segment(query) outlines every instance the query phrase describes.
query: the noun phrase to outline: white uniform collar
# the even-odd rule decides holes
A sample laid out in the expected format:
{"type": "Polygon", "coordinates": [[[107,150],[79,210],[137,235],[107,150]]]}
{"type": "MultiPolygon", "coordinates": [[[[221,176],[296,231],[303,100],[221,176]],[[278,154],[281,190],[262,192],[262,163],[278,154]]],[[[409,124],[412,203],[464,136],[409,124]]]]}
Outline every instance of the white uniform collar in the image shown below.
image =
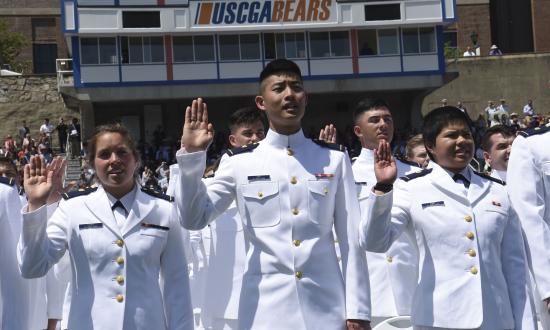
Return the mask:
{"type": "MultiPolygon", "coordinates": [[[[468,166],[465,168],[460,172],[458,173],[462,174],[471,184],[472,178],[472,171],[470,167],[468,166]]],[[[433,167],[434,169],[438,167],[440,168],[449,174],[451,178],[455,175],[455,173],[445,169],[440,166],[434,162],[433,167]]]]}
{"type": "Polygon", "coordinates": [[[374,150],[369,149],[365,148],[362,148],[359,156],[358,157],[366,161],[371,164],[374,164],[374,150]]]}
{"type": "Polygon", "coordinates": [[[288,147],[296,147],[302,144],[307,140],[303,133],[302,129],[295,133],[290,135],[285,135],[281,134],[269,129],[267,134],[265,138],[262,142],[264,142],[272,146],[285,149],[288,147]]]}
{"type": "MultiPolygon", "coordinates": [[[[126,210],[127,213],[129,213],[135,200],[137,189],[137,184],[136,182],[133,189],[121,198],[119,199],[116,198],[106,191],[105,192],[110,204],[111,209],[112,207],[118,199],[123,205],[126,210]]],[[[100,189],[104,189],[101,186],[100,189]]]]}
{"type": "Polygon", "coordinates": [[[499,179],[503,181],[507,181],[506,180],[507,171],[496,170],[492,170],[490,176],[491,174],[491,177],[499,179]]]}

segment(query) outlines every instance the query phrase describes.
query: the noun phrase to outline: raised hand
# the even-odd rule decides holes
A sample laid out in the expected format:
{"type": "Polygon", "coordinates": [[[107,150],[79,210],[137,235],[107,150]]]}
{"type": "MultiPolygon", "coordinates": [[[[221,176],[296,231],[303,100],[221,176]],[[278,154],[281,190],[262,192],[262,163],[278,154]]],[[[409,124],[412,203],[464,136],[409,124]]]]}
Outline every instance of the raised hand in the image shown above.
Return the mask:
{"type": "Polygon", "coordinates": [[[58,156],[58,157],[54,158],[51,163],[47,166],[47,170],[52,172],[52,191],[47,201],[48,205],[56,202],[61,199],[61,194],[67,191],[67,189],[63,187],[63,181],[65,173],[66,164],[66,160],[64,158],[58,156]]]}
{"type": "Polygon", "coordinates": [[[336,138],[337,134],[335,126],[332,124],[330,124],[321,129],[319,135],[319,140],[324,141],[328,143],[336,143],[336,138]]]}
{"type": "Polygon", "coordinates": [[[32,156],[29,163],[24,168],[24,186],[28,201],[28,211],[30,212],[35,210],[46,204],[47,201],[53,189],[52,181],[53,171],[47,169],[43,156],[32,156]]]}
{"type": "Polygon", "coordinates": [[[206,150],[209,144],[212,142],[214,134],[213,127],[208,121],[208,116],[207,105],[203,101],[201,97],[192,101],[192,104],[186,108],[184,126],[181,141],[181,147],[185,149],[188,152],[193,152],[206,150]]]}
{"type": "Polygon", "coordinates": [[[397,168],[394,157],[392,155],[390,146],[388,142],[384,140],[381,140],[377,149],[374,150],[374,170],[376,178],[378,183],[387,184],[392,184],[396,180],[397,174],[397,168]]]}

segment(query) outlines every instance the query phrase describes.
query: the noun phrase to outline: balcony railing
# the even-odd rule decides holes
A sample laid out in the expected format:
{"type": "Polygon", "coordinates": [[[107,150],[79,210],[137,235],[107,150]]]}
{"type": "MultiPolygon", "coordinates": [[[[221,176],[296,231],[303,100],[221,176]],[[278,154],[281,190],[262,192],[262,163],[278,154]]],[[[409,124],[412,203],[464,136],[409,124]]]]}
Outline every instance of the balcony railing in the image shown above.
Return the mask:
{"type": "Polygon", "coordinates": [[[74,85],[73,73],[72,64],[72,59],[56,59],[56,65],[57,81],[58,91],[60,91],[62,87],[73,87],[74,85]]]}

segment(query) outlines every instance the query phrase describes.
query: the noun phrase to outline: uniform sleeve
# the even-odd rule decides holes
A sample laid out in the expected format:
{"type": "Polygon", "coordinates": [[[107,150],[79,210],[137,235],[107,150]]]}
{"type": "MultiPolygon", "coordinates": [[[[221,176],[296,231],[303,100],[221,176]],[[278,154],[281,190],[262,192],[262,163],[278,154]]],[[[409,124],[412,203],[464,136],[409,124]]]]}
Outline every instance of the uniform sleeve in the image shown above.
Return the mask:
{"type": "Polygon", "coordinates": [[[501,246],[501,261],[511,303],[515,324],[515,329],[536,329],[536,313],[529,283],[527,260],[520,223],[515,212],[511,209],[509,220],[504,231],[501,246]]]}
{"type": "Polygon", "coordinates": [[[550,298],[550,246],[550,232],[549,223],[550,219],[544,219],[545,209],[546,208],[544,196],[550,192],[545,192],[543,177],[541,171],[540,164],[536,163],[526,139],[522,137],[517,137],[513,145],[509,161],[507,177],[508,179],[508,190],[512,204],[519,217],[522,226],[527,237],[527,241],[531,256],[533,272],[539,293],[542,299],[550,298]]]}
{"type": "Polygon", "coordinates": [[[371,196],[368,198],[365,212],[362,214],[360,228],[359,232],[361,245],[367,250],[372,252],[381,253],[385,252],[390,248],[393,243],[409,225],[410,217],[410,197],[406,183],[399,181],[394,186],[394,190],[380,196],[371,192],[371,196]]]}
{"type": "Polygon", "coordinates": [[[199,230],[203,228],[227,209],[235,198],[235,185],[231,162],[228,156],[223,157],[214,178],[208,181],[208,188],[201,179],[205,168],[206,158],[206,151],[190,153],[180,150],[176,156],[180,171],[180,183],[176,185],[176,194],[175,199],[181,216],[180,220],[184,228],[191,230],[199,230]]]}
{"type": "Polygon", "coordinates": [[[187,269],[187,262],[184,253],[184,248],[182,228],[177,220],[171,211],[170,228],[168,234],[167,243],[161,257],[161,262],[160,283],[163,292],[164,306],[168,330],[193,330],[193,318],[188,274],[187,269]]]}
{"type": "Polygon", "coordinates": [[[342,163],[342,175],[337,187],[334,221],[335,230],[338,238],[340,252],[342,264],[342,271],[345,283],[346,299],[346,319],[351,319],[370,320],[371,316],[370,293],[370,287],[366,255],[359,245],[358,236],[358,228],[360,216],[360,210],[350,162],[346,154],[342,163]]]}
{"type": "Polygon", "coordinates": [[[37,210],[27,213],[23,212],[23,222],[21,234],[18,246],[18,251],[19,265],[21,273],[24,278],[35,278],[45,276],[50,268],[65,254],[68,239],[67,230],[67,222],[63,205],[67,205],[62,203],[48,220],[47,218],[48,214],[47,207],[43,206],[37,210]]]}

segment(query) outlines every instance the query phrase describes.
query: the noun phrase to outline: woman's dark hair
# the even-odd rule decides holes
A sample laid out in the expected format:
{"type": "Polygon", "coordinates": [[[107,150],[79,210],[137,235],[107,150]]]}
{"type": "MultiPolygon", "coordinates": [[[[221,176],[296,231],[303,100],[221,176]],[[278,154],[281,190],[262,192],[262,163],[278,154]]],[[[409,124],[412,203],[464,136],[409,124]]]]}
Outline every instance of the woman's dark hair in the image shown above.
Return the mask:
{"type": "Polygon", "coordinates": [[[127,128],[118,123],[114,124],[109,124],[98,126],[95,131],[93,136],[88,140],[87,151],[87,159],[90,165],[94,168],[94,162],[96,154],[96,149],[97,141],[100,136],[104,134],[111,133],[116,133],[120,135],[123,139],[128,147],[132,152],[137,164],[136,169],[140,168],[139,167],[139,163],[140,159],[139,152],[134,141],[131,136],[127,128]]]}
{"type": "Polygon", "coordinates": [[[429,148],[433,148],[435,145],[436,139],[443,129],[452,124],[457,123],[462,123],[472,131],[470,124],[470,121],[466,114],[456,107],[452,106],[445,106],[434,109],[424,117],[424,121],[422,129],[422,134],[424,139],[424,143],[428,154],[431,159],[436,160],[429,151],[429,148]]]}

